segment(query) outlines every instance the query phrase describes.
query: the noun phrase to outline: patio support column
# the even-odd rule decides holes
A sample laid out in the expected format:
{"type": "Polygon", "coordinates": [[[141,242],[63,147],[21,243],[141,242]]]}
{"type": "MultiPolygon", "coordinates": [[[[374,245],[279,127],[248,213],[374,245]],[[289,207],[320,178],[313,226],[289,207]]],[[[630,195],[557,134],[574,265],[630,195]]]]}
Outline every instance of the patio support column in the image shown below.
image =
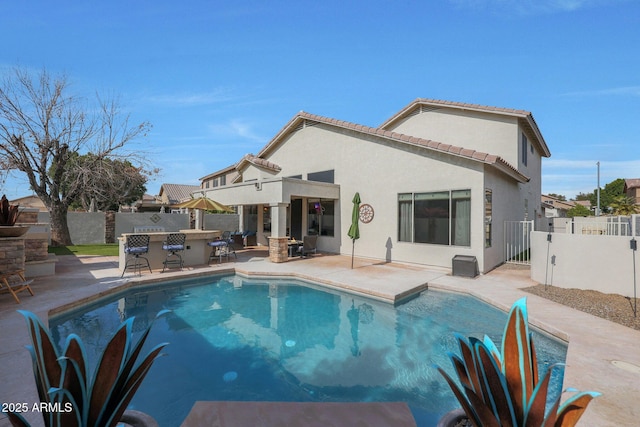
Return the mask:
{"type": "Polygon", "coordinates": [[[288,239],[286,235],[286,225],[287,203],[270,204],[271,210],[271,236],[269,239],[269,258],[271,262],[279,263],[288,261],[288,247],[287,243],[288,239]]]}
{"type": "Polygon", "coordinates": [[[287,203],[270,203],[271,213],[271,237],[286,237],[287,235],[286,231],[287,203]]]}

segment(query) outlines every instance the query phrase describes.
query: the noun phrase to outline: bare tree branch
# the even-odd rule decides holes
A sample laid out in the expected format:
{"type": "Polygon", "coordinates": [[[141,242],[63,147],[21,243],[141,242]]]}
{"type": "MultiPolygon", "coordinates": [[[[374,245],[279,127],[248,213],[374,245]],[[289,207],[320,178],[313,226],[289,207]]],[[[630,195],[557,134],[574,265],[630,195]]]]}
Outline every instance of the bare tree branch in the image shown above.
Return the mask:
{"type": "MultiPolygon", "coordinates": [[[[0,86],[0,164],[24,173],[32,189],[48,208],[51,214],[53,240],[66,244],[71,243],[66,220],[66,212],[72,200],[79,197],[88,175],[78,174],[78,182],[70,182],[70,161],[78,154],[92,153],[97,162],[124,154],[124,148],[135,140],[145,137],[151,126],[147,121],[133,126],[129,124],[130,116],[122,113],[116,100],[96,98],[95,104],[72,94],[68,80],[65,75],[52,77],[45,69],[36,75],[16,67],[12,73],[5,75],[0,86]]],[[[88,168],[95,173],[107,173],[105,168],[88,168]]],[[[119,183],[118,178],[112,176],[114,183],[119,183]]],[[[138,153],[137,160],[145,156],[138,153]]]]}

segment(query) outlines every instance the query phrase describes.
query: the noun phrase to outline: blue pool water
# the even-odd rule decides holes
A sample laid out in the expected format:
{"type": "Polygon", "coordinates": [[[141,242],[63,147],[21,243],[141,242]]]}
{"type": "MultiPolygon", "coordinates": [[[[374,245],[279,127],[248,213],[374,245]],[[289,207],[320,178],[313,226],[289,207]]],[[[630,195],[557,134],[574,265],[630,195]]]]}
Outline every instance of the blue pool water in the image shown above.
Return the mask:
{"type": "MultiPolygon", "coordinates": [[[[427,290],[418,297],[398,306],[334,291],[329,291],[291,280],[256,280],[233,275],[176,282],[117,295],[93,305],[50,319],[50,327],[55,340],[62,346],[67,335],[73,332],[80,336],[86,345],[91,367],[95,365],[99,353],[122,320],[135,315],[134,330],[139,335],[160,310],[171,309],[170,313],[155,322],[147,343],[150,348],[161,342],[171,343],[165,349],[166,356],[157,360],[132,402],[134,408],[151,414],[163,426],[179,426],[197,400],[282,401],[407,401],[419,426],[434,426],[444,413],[459,406],[449,388],[433,365],[438,365],[453,373],[446,352],[459,352],[452,333],[480,337],[487,333],[499,346],[507,314],[468,296],[427,290]]],[[[550,363],[565,362],[566,344],[533,332],[542,373],[550,363]]],[[[560,370],[555,374],[554,383],[559,392],[563,377],[560,370]]]]}

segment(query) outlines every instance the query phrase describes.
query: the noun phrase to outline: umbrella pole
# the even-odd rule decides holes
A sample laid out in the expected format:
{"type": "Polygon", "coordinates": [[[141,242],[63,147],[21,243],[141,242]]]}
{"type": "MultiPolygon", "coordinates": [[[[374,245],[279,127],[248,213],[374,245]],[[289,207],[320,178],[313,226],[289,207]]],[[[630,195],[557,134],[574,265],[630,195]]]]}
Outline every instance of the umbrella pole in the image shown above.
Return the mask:
{"type": "Polygon", "coordinates": [[[354,251],[355,243],[355,239],[352,239],[352,254],[351,265],[351,269],[353,269],[354,263],[354,251]]]}

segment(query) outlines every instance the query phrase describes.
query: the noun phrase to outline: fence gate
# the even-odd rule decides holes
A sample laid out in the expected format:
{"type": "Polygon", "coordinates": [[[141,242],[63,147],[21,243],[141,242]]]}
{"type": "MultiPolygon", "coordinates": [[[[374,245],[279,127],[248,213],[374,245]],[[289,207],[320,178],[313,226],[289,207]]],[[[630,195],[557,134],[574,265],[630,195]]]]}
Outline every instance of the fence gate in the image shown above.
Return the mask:
{"type": "Polygon", "coordinates": [[[530,232],[534,230],[534,220],[529,221],[505,221],[504,226],[504,241],[505,255],[504,259],[506,263],[530,265],[530,232]]]}

